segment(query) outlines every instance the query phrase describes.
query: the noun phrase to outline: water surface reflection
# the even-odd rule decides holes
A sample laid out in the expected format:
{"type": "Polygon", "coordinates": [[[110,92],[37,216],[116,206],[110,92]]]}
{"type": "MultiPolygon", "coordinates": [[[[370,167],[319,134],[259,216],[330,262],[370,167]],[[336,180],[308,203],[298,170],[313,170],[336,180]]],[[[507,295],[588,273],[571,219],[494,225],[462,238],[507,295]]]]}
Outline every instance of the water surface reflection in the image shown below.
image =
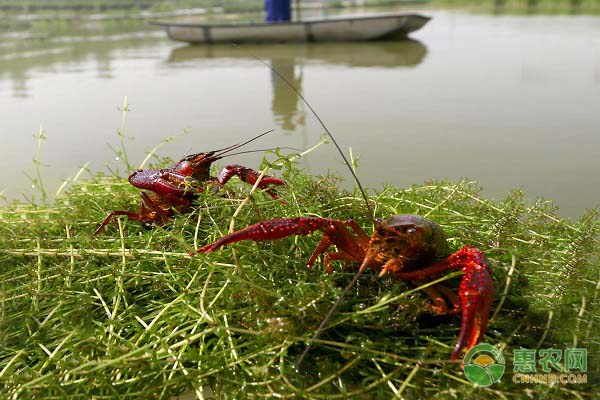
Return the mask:
{"type": "MultiPolygon", "coordinates": [[[[231,60],[238,61],[242,59],[254,61],[258,58],[269,63],[271,67],[286,77],[293,86],[301,91],[306,64],[318,64],[330,66],[362,67],[369,68],[391,68],[414,67],[423,61],[427,53],[426,45],[417,40],[410,39],[399,41],[386,41],[367,43],[346,43],[342,45],[333,43],[264,45],[260,46],[235,46],[225,45],[203,46],[185,46],[172,49],[167,63],[194,66],[195,61],[208,59],[231,60]]],[[[271,109],[278,127],[286,131],[294,131],[305,124],[306,114],[303,105],[297,95],[275,72],[271,71],[272,100],[271,109]]]]}
{"type": "Polygon", "coordinates": [[[156,39],[162,39],[162,32],[139,33],[81,38],[68,37],[55,39],[39,39],[15,41],[10,47],[8,42],[0,51],[0,81],[9,80],[12,84],[12,95],[16,97],[26,97],[30,95],[28,80],[43,72],[60,74],[65,73],[83,72],[82,65],[95,71],[98,78],[112,78],[112,63],[119,58],[119,52],[125,49],[129,52],[156,45],[156,39]]]}
{"type": "MultiPolygon", "coordinates": [[[[530,199],[540,196],[555,199],[563,215],[576,217],[600,200],[600,113],[600,17],[591,16],[501,16],[440,11],[429,14],[434,19],[410,41],[343,44],[190,47],[168,41],[161,32],[143,31],[50,38],[46,40],[17,41],[6,38],[0,42],[0,134],[4,140],[0,160],[0,191],[13,198],[29,186],[20,171],[32,170],[31,156],[37,147],[32,137],[43,123],[47,134],[42,157],[48,187],[56,187],[87,161],[96,172],[115,156],[106,144],[119,145],[116,133],[122,119],[118,108],[126,94],[131,104],[126,126],[128,156],[134,163],[144,158],[147,151],[166,138],[190,127],[191,133],[161,148],[161,154],[175,158],[189,151],[203,151],[226,146],[274,127],[277,131],[256,146],[307,147],[319,140],[322,128],[295,95],[253,56],[258,56],[293,80],[346,148],[351,147],[360,158],[358,173],[366,187],[380,187],[383,182],[403,187],[433,179],[469,177],[478,180],[489,197],[502,198],[513,188],[523,188],[530,199]]],[[[329,145],[306,157],[304,166],[315,175],[331,170],[344,175],[349,186],[353,186],[344,166],[329,145]]],[[[256,166],[260,155],[236,156],[235,162],[256,166]]]]}
{"type": "Polygon", "coordinates": [[[168,63],[182,63],[202,59],[242,59],[253,60],[257,57],[263,59],[277,58],[282,59],[297,59],[324,64],[354,67],[381,67],[388,68],[411,67],[415,66],[422,62],[427,53],[427,47],[420,41],[412,39],[398,41],[383,41],[363,43],[348,43],[280,44],[255,46],[249,45],[236,47],[224,45],[202,46],[185,46],[173,48],[168,59],[168,63]]]}

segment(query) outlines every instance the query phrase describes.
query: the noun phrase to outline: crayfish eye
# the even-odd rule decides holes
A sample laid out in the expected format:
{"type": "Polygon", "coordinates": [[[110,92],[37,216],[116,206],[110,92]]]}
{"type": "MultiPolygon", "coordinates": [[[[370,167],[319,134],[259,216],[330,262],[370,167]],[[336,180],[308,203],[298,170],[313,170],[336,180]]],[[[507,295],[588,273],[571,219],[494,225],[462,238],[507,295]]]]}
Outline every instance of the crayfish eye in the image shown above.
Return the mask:
{"type": "Polygon", "coordinates": [[[179,164],[178,168],[178,172],[183,173],[181,174],[187,175],[191,174],[191,171],[192,167],[191,163],[186,161],[179,164]]]}
{"type": "Polygon", "coordinates": [[[397,234],[402,235],[414,235],[417,233],[417,229],[415,227],[411,226],[399,226],[394,229],[397,234]]]}

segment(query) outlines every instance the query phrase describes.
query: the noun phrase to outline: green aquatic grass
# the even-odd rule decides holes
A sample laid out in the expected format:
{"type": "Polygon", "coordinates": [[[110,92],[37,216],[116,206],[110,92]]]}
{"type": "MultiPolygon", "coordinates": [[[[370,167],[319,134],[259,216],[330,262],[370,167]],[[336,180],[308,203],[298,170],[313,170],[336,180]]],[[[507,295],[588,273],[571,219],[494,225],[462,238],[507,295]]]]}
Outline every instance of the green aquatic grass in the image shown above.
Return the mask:
{"type": "Polygon", "coordinates": [[[293,371],[294,363],[322,319],[353,275],[350,271],[327,274],[320,268],[308,269],[305,264],[320,236],[293,237],[271,242],[242,242],[211,254],[190,257],[188,253],[228,232],[235,212],[235,229],[267,218],[309,215],[355,220],[369,233],[372,227],[360,194],[341,191],[334,176],[309,176],[288,161],[278,173],[290,184],[280,191],[285,204],[258,192],[248,197],[249,186],[234,183],[218,194],[205,193],[197,200],[197,212],[180,216],[166,227],[146,231],[136,222],[123,219],[95,239],[90,235],[110,209],[137,210],[140,192],[121,178],[96,175],[73,186],[48,206],[17,203],[0,208],[0,390],[1,398],[168,399],[186,392],[192,398],[230,399],[272,397],[313,399],[358,398],[474,398],[525,398],[526,389],[532,398],[593,398],[599,379],[600,265],[598,238],[600,223],[597,210],[590,211],[574,223],[556,216],[551,202],[526,203],[521,192],[513,192],[500,202],[483,199],[475,182],[432,182],[405,189],[390,187],[369,195],[379,217],[412,212],[434,219],[446,229],[452,251],[468,243],[484,249],[492,264],[496,288],[493,315],[485,340],[499,347],[507,359],[507,372],[502,382],[487,389],[474,387],[448,358],[460,325],[459,317],[439,318],[426,313],[427,297],[407,283],[364,273],[315,343],[300,371],[293,371]],[[547,386],[511,384],[513,348],[564,348],[575,346],[588,348],[588,384],[547,386]]]}

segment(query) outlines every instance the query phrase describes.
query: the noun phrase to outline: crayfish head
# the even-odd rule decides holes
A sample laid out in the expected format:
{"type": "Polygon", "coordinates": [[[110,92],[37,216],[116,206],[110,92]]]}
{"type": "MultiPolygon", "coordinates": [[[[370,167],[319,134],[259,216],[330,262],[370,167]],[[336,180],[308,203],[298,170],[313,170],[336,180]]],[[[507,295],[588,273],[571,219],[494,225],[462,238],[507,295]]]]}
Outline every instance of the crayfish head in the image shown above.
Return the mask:
{"type": "Polygon", "coordinates": [[[210,168],[212,163],[223,157],[216,156],[214,151],[204,153],[198,153],[186,156],[178,162],[174,168],[176,172],[186,176],[189,176],[201,181],[209,180],[210,176],[210,168]]]}
{"type": "Polygon", "coordinates": [[[415,215],[406,214],[390,216],[387,220],[380,221],[376,221],[374,233],[374,242],[381,244],[381,251],[387,259],[397,259],[405,266],[414,262],[419,262],[438,259],[444,256],[446,251],[446,242],[445,235],[440,226],[434,222],[426,218],[415,215]]]}
{"type": "Polygon", "coordinates": [[[140,189],[153,190],[155,184],[160,178],[160,170],[145,170],[139,169],[130,174],[128,179],[131,185],[135,187],[140,189]]]}

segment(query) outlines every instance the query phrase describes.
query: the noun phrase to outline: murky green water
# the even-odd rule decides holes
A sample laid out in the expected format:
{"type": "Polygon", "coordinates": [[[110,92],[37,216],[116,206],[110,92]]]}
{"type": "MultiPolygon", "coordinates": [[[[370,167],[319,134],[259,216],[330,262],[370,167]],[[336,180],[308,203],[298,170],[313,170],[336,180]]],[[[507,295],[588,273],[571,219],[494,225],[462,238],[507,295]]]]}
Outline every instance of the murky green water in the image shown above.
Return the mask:
{"type": "MultiPolygon", "coordinates": [[[[95,171],[117,163],[107,143],[117,146],[121,114],[117,109],[126,95],[132,111],[127,117],[127,146],[130,158],[135,165],[161,140],[189,128],[191,133],[161,148],[161,154],[176,158],[189,151],[202,151],[226,146],[272,128],[277,131],[254,147],[273,146],[307,147],[317,142],[323,129],[290,89],[277,80],[270,70],[252,57],[259,56],[292,79],[312,103],[343,146],[360,155],[358,172],[365,185],[376,187],[386,182],[402,187],[432,179],[466,177],[478,180],[489,196],[501,198],[514,188],[523,188],[531,199],[541,195],[555,200],[564,216],[576,217],[600,201],[600,16],[518,16],[471,14],[464,11],[425,11],[433,20],[407,42],[335,44],[191,47],[165,39],[162,33],[139,25],[113,24],[108,33],[91,24],[75,35],[69,35],[69,26],[63,26],[61,35],[42,39],[16,39],[14,34],[3,34],[0,46],[1,171],[0,188],[9,199],[31,189],[22,171],[32,171],[36,143],[33,137],[42,123],[47,137],[43,148],[44,174],[48,188],[55,188],[87,161],[95,171]]],[[[349,176],[332,146],[326,146],[307,158],[304,165],[314,174],[331,170],[349,176]]],[[[234,161],[256,166],[261,156],[237,156],[234,161]]]]}

